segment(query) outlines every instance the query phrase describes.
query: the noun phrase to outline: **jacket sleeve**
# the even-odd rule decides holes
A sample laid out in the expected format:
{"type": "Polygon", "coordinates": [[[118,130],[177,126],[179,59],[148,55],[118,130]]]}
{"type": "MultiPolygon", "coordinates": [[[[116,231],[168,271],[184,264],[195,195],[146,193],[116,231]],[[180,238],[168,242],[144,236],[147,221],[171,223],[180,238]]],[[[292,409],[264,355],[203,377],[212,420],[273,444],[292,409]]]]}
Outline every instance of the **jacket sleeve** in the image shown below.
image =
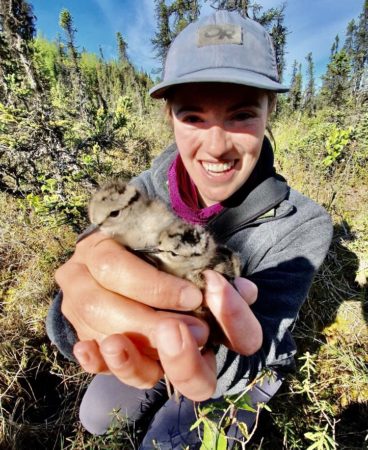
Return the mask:
{"type": "Polygon", "coordinates": [[[75,330],[69,322],[63,315],[61,311],[62,293],[60,290],[55,297],[49,309],[46,321],[46,331],[49,338],[52,343],[57,346],[58,350],[61,352],[63,356],[71,360],[75,360],[73,353],[73,347],[78,339],[75,330]]]}
{"type": "Polygon", "coordinates": [[[266,252],[262,250],[254,259],[258,261],[252,268],[252,258],[245,276],[256,284],[258,288],[258,299],[251,308],[261,324],[263,332],[263,343],[261,349],[253,355],[248,357],[237,354],[221,345],[216,355],[218,371],[218,384],[214,397],[226,394],[231,395],[239,392],[265,367],[272,368],[283,371],[293,365],[293,356],[297,350],[290,332],[290,327],[295,321],[299,311],[307,295],[314,276],[325,258],[332,238],[332,226],[330,218],[323,208],[306,199],[313,207],[303,211],[303,207],[296,217],[281,219],[282,224],[275,221],[273,225],[273,236],[266,252]]]}

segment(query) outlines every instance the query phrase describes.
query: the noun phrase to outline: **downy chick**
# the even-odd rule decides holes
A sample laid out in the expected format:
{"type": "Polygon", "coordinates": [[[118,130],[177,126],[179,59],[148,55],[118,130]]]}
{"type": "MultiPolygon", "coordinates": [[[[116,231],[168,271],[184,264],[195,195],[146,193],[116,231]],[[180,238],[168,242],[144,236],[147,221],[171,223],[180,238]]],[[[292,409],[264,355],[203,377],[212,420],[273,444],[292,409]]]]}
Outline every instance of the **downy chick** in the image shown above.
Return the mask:
{"type": "MultiPolygon", "coordinates": [[[[241,267],[240,261],[237,255],[227,248],[216,243],[210,233],[200,226],[186,223],[169,210],[161,200],[147,198],[134,186],[121,181],[115,181],[106,185],[94,194],[89,205],[89,216],[91,223],[97,225],[101,231],[108,235],[138,255],[147,256],[159,269],[177,276],[187,279],[203,290],[205,286],[204,270],[209,269],[216,270],[230,280],[240,275],[241,267]]],[[[223,337],[215,320],[206,306],[202,306],[192,313],[210,324],[210,343],[220,343],[223,337]]]]}

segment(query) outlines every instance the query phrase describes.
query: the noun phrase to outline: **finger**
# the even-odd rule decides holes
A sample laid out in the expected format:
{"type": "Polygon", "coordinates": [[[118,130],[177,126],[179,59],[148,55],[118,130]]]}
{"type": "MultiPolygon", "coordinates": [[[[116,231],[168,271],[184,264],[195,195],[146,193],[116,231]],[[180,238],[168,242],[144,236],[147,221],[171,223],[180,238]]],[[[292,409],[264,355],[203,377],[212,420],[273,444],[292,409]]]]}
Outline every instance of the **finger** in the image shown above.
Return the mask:
{"type": "Polygon", "coordinates": [[[126,333],[142,351],[146,349],[149,355],[149,348],[155,348],[154,334],[157,323],[160,317],[177,317],[188,325],[199,346],[203,346],[208,337],[208,328],[206,324],[193,316],[166,311],[159,311],[145,305],[102,288],[91,276],[85,265],[70,262],[64,270],[63,275],[67,280],[73,275],[73,283],[64,283],[63,292],[62,312],[78,332],[79,340],[89,340],[93,339],[100,342],[110,334],[119,333],[126,333]]]}
{"type": "Polygon", "coordinates": [[[156,337],[157,347],[161,363],[164,369],[166,374],[176,389],[185,396],[195,401],[201,401],[210,398],[214,391],[216,386],[216,368],[214,356],[212,352],[208,352],[204,355],[201,354],[194,339],[186,325],[182,321],[170,318],[161,320],[157,328],[156,337]]]}
{"type": "Polygon", "coordinates": [[[236,288],[240,294],[247,303],[248,305],[252,305],[257,300],[258,294],[258,288],[256,284],[246,278],[238,277],[234,279],[234,284],[236,288]]]}
{"type": "Polygon", "coordinates": [[[80,333],[79,334],[80,339],[87,339],[89,334],[97,334],[95,338],[98,342],[116,331],[120,332],[126,329],[130,331],[141,328],[142,323],[153,320],[154,310],[145,305],[122,297],[101,287],[91,276],[86,266],[76,263],[70,263],[64,267],[62,276],[67,280],[72,279],[73,283],[60,283],[63,290],[62,312],[80,333]]]}
{"type": "Polygon", "coordinates": [[[228,340],[227,346],[236,352],[245,355],[252,355],[261,347],[263,335],[261,325],[253,313],[248,304],[232,285],[223,277],[219,273],[208,270],[204,272],[206,280],[205,302],[217,320],[228,340]]]}
{"type": "Polygon", "coordinates": [[[131,342],[129,338],[120,334],[116,334],[107,337],[100,345],[100,350],[108,368],[114,375],[124,383],[137,388],[144,389],[153,387],[163,375],[163,371],[159,362],[147,356],[140,353],[135,345],[131,342]]]}
{"type": "MultiPolygon", "coordinates": [[[[197,308],[202,302],[202,292],[188,281],[163,272],[134,255],[112,239],[107,239],[100,233],[96,233],[90,237],[91,243],[86,261],[89,271],[99,284],[109,290],[154,307],[164,309],[191,310],[197,308]]],[[[80,245],[86,245],[86,239],[80,245]]]]}
{"type": "Polygon", "coordinates": [[[95,374],[100,373],[109,373],[108,368],[99,350],[98,344],[94,341],[90,340],[91,341],[80,341],[75,344],[73,350],[74,355],[78,361],[81,366],[86,372],[95,374]]]}

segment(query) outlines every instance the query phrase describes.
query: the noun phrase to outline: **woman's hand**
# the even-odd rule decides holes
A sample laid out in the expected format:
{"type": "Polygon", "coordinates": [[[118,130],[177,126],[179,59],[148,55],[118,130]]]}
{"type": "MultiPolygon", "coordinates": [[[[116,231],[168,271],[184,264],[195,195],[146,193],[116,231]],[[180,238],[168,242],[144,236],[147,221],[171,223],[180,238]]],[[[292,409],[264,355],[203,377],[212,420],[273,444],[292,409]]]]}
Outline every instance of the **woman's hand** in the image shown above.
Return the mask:
{"type": "MultiPolygon", "coordinates": [[[[182,394],[195,401],[201,401],[209,398],[213,393],[216,387],[216,367],[214,353],[210,350],[200,352],[198,342],[193,336],[187,324],[182,320],[184,316],[177,317],[161,317],[156,325],[154,339],[162,366],[171,382],[182,394]]],[[[208,286],[206,297],[207,304],[221,324],[228,339],[227,346],[242,354],[252,354],[258,350],[262,342],[262,331],[259,323],[248,306],[256,301],[257,293],[256,285],[248,280],[239,277],[235,282],[238,291],[233,288],[222,276],[212,271],[205,271],[208,286]]],[[[125,383],[142,388],[152,386],[147,382],[146,374],[152,372],[152,361],[143,358],[141,354],[125,334],[115,334],[106,338],[99,347],[93,342],[80,342],[76,344],[75,349],[76,354],[88,354],[89,365],[82,364],[86,371],[94,372],[94,365],[102,361],[106,364],[105,369],[110,371],[125,383]]],[[[163,376],[161,371],[157,376],[163,376]]]]}
{"type": "MultiPolygon", "coordinates": [[[[116,333],[125,333],[142,354],[157,359],[157,353],[154,338],[155,329],[160,317],[176,317],[179,313],[164,311],[159,311],[151,307],[181,311],[194,309],[202,302],[202,293],[189,282],[159,271],[131,253],[118,244],[101,233],[94,233],[79,243],[74,254],[70,260],[57,270],[56,279],[63,292],[62,312],[71,323],[82,341],[90,341],[95,349],[109,335],[116,333]]],[[[208,327],[198,319],[186,315],[180,317],[188,326],[200,345],[204,345],[208,336],[208,327]]],[[[90,357],[83,346],[77,350],[76,356],[86,370],[96,373],[107,369],[103,358],[97,360],[90,357]]],[[[152,377],[152,384],[157,380],[152,377]]],[[[155,365],[161,367],[156,360],[155,365]]]]}
{"type": "MultiPolygon", "coordinates": [[[[213,352],[209,349],[203,353],[199,351],[198,346],[185,325],[174,319],[162,319],[156,330],[156,343],[161,362],[166,374],[177,390],[187,397],[195,401],[207,400],[215,391],[217,379],[215,359],[213,352]]],[[[227,347],[243,355],[251,355],[257,351],[262,344],[262,327],[252,312],[249,306],[256,301],[258,291],[256,285],[247,279],[239,278],[235,280],[236,289],[222,276],[216,272],[209,270],[204,272],[207,283],[207,288],[205,294],[205,302],[221,326],[227,339],[227,347]]]]}
{"type": "MultiPolygon", "coordinates": [[[[95,233],[78,244],[76,252],[70,260],[58,270],[56,277],[64,295],[62,311],[75,328],[81,341],[75,345],[75,355],[84,369],[93,373],[110,371],[125,383],[141,388],[152,386],[162,375],[162,368],[157,359],[157,350],[164,370],[181,393],[194,400],[202,400],[210,396],[216,385],[216,370],[212,351],[201,354],[198,348],[204,345],[208,336],[208,330],[205,324],[192,316],[156,310],[151,307],[185,311],[196,308],[202,301],[201,292],[189,282],[159,271],[130,253],[114,241],[99,233],[95,233]],[[181,350],[175,355],[174,348],[181,350]]],[[[223,327],[229,346],[240,353],[251,354],[257,350],[262,337],[260,326],[248,306],[255,300],[257,293],[255,285],[248,280],[237,279],[237,286],[242,296],[221,276],[211,271],[205,271],[209,287],[206,293],[207,304],[223,327]]]]}

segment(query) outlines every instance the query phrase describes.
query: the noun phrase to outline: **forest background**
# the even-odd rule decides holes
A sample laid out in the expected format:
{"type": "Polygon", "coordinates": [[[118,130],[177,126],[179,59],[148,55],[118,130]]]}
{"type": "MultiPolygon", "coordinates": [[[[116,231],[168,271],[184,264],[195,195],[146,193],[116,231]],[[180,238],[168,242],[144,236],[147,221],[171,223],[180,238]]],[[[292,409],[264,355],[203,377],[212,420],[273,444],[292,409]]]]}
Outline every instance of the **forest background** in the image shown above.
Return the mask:
{"type": "MultiPolygon", "coordinates": [[[[163,119],[162,103],[151,101],[147,93],[154,80],[134,67],[127,56],[127,43],[120,32],[116,36],[118,59],[106,60],[103,55],[78,50],[75,25],[68,9],[60,11],[60,36],[55,42],[36,36],[36,23],[31,3],[25,0],[0,0],[0,408],[0,449],[131,449],[136,445],[134,430],[114,429],[105,437],[96,438],[83,431],[77,419],[78,406],[89,376],[59,354],[46,337],[44,323],[48,307],[57,289],[53,277],[54,270],[72,254],[77,234],[86,226],[86,205],[91,192],[103,181],[112,177],[130,178],[149,167],[152,160],[173,138],[163,119]]],[[[364,0],[360,16],[347,22],[345,36],[331,37],[330,59],[320,87],[315,84],[313,54],[304,55],[308,74],[304,80],[300,61],[294,61],[290,93],[280,96],[272,127],[276,142],[277,170],[286,177],[291,185],[326,207],[334,220],[334,238],[329,254],[317,277],[294,330],[299,349],[296,373],[289,377],[281,392],[270,404],[271,412],[260,414],[256,431],[247,449],[368,449],[368,310],[367,287],[368,265],[368,103],[368,2],[364,0]]],[[[157,28],[152,44],[160,65],[174,36],[188,23],[198,17],[202,3],[198,0],[177,0],[169,3],[155,0],[157,28]]],[[[284,72],[288,31],[284,23],[287,6],[265,10],[261,6],[246,0],[218,0],[211,2],[214,7],[238,10],[264,24],[273,37],[280,74],[284,72]]]]}

